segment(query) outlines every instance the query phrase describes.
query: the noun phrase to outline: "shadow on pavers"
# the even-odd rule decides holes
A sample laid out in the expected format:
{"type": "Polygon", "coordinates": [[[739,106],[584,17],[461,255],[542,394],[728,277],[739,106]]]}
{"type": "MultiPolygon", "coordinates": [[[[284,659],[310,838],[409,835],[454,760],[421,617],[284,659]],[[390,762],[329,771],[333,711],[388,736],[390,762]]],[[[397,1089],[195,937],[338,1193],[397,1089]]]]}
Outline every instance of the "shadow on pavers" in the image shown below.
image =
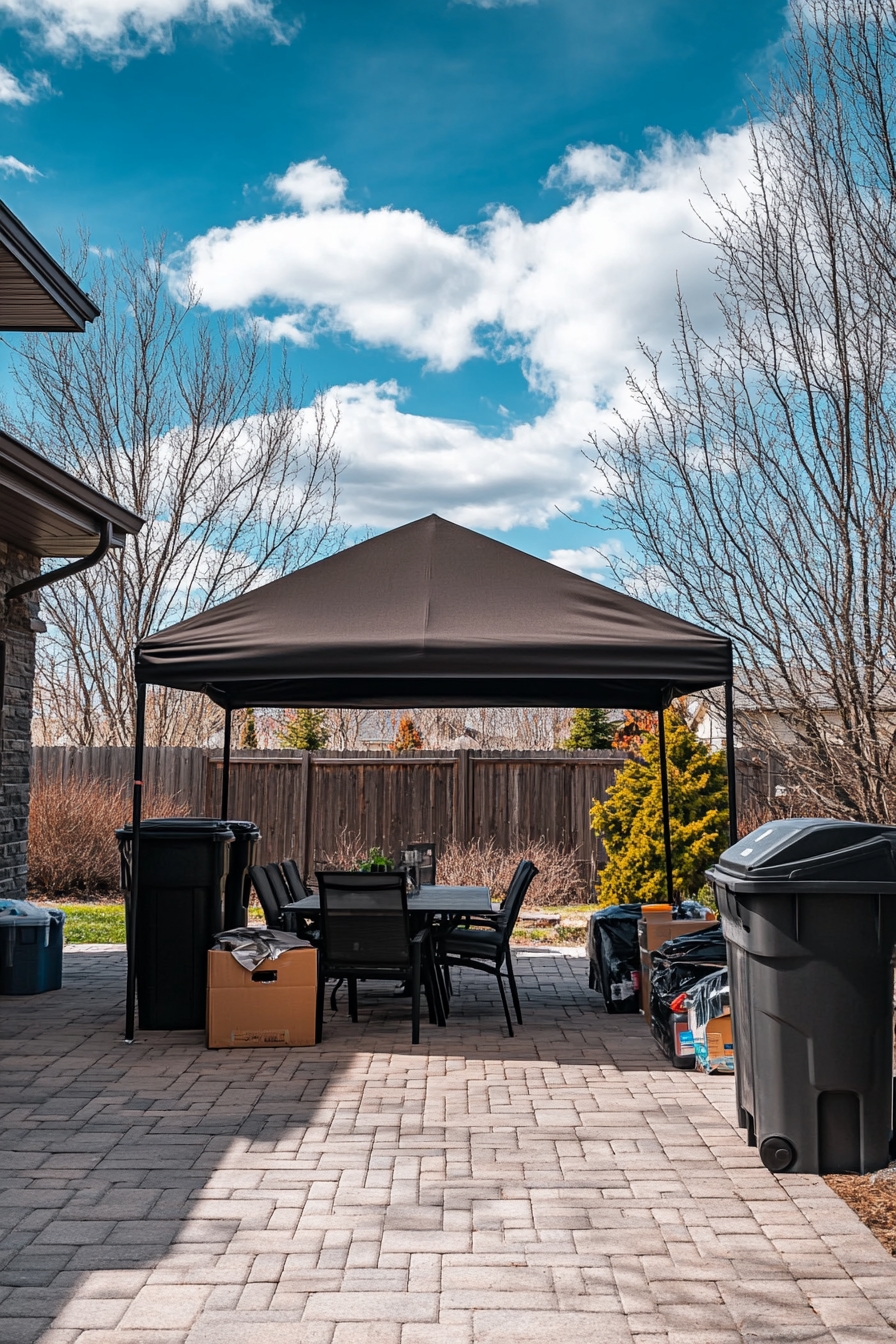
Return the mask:
{"type": "Polygon", "coordinates": [[[4,1344],[70,1344],[82,1331],[119,1333],[133,1327],[155,1342],[183,1340],[199,1292],[207,1308],[233,1309],[247,1287],[233,1251],[233,1236],[269,1229],[272,1204],[320,1179],[296,1154],[314,1138],[314,1124],[331,1126],[357,1056],[394,1058],[403,1072],[415,1058],[440,1057],[581,1065],[585,1046],[589,1061],[627,1070],[670,1070],[639,1016],[605,1015],[599,997],[585,988],[586,962],[550,951],[515,951],[525,1022],[509,1040],[491,978],[468,972],[457,985],[446,1030],[424,1026],[420,1046],[411,1048],[409,1003],[378,982],[359,986],[360,1022],[349,1022],[343,995],[338,1013],[327,1012],[323,1044],[316,1049],[208,1051],[201,1032],[142,1032],[131,1047],[123,1042],[124,955],[121,947],[81,947],[67,952],[64,988],[54,994],[0,1000],[0,1124],[4,1127],[0,1160],[0,1338],[4,1344]],[[144,1319],[133,1300],[150,1276],[171,1286],[144,1319]],[[216,1278],[215,1260],[229,1250],[228,1263],[216,1278]]]}

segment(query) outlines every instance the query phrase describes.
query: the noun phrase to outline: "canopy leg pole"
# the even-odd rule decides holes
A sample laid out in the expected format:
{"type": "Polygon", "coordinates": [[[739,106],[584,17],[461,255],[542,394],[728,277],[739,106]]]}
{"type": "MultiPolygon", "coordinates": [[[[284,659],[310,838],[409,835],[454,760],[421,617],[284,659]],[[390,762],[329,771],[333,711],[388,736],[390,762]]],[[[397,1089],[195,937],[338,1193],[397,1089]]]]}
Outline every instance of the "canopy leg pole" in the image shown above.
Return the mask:
{"type": "Polygon", "coordinates": [[[664,846],[667,890],[669,903],[674,906],[673,864],[671,840],[670,811],[664,709],[660,708],[658,712],[658,733],[664,846]]]}
{"type": "Polygon", "coordinates": [[[145,727],[146,685],[140,684],[137,689],[133,790],[132,797],[132,824],[130,890],[127,911],[127,977],[125,1039],[126,1043],[133,1043],[135,1032],[137,910],[139,893],[140,829],[142,813],[144,741],[145,727]]]}
{"type": "Polygon", "coordinates": [[[729,810],[729,844],[733,845],[738,839],[737,792],[734,728],[733,682],[729,679],[725,684],[725,716],[726,758],[729,810]]]}
{"type": "Polygon", "coordinates": [[[221,795],[221,820],[227,820],[229,808],[229,794],[231,751],[232,719],[232,709],[228,706],[225,711],[221,795]]]}

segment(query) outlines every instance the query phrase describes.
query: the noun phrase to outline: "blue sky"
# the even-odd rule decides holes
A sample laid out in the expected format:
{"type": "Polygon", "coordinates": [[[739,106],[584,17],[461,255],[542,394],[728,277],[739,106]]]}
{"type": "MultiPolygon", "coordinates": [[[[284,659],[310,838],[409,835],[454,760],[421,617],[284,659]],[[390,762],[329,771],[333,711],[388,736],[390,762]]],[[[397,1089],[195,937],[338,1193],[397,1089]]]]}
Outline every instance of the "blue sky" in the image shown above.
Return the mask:
{"type": "Polygon", "coordinates": [[[787,19],[780,3],[694,0],[544,0],[513,4],[448,3],[444,0],[316,0],[302,5],[245,0],[0,0],[0,155],[8,170],[0,189],[6,201],[47,244],[82,220],[102,247],[167,231],[182,272],[197,275],[209,308],[264,317],[312,384],[331,387],[344,406],[345,509],[352,524],[398,522],[434,510],[599,576],[600,559],[569,555],[596,539],[557,512],[594,517],[593,476],[580,452],[587,433],[606,424],[610,406],[625,403],[624,367],[637,361],[638,338],[668,348],[677,273],[698,316],[715,321],[707,249],[685,237],[705,178],[718,190],[735,190],[746,165],[743,104],[752,83],[763,84],[787,19]]]}

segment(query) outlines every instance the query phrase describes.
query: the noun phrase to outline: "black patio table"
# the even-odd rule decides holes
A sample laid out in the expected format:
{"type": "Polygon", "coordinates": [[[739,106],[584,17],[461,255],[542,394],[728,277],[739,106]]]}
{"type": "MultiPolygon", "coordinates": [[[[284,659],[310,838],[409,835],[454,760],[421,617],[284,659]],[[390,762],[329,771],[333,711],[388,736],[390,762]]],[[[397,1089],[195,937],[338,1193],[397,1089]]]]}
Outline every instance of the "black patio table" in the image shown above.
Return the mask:
{"type": "MultiPolygon", "coordinates": [[[[408,914],[440,915],[447,920],[455,923],[467,916],[491,915],[495,913],[492,907],[490,889],[482,886],[421,886],[418,892],[408,895],[408,914]]],[[[310,917],[320,914],[319,895],[313,894],[283,907],[283,911],[293,911],[301,916],[310,917]]]]}

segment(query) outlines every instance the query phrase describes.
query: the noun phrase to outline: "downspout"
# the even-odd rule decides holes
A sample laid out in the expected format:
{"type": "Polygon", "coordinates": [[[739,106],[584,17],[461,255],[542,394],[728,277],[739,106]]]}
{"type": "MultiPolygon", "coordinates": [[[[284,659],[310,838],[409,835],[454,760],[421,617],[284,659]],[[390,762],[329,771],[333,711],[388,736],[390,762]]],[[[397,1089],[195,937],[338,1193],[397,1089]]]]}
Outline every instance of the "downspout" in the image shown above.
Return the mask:
{"type": "Polygon", "coordinates": [[[97,546],[89,555],[76,560],[68,564],[15,585],[6,592],[3,599],[6,603],[80,572],[96,565],[103,559],[111,547],[113,538],[113,526],[110,520],[103,520],[100,527],[100,538],[97,546]]]}

